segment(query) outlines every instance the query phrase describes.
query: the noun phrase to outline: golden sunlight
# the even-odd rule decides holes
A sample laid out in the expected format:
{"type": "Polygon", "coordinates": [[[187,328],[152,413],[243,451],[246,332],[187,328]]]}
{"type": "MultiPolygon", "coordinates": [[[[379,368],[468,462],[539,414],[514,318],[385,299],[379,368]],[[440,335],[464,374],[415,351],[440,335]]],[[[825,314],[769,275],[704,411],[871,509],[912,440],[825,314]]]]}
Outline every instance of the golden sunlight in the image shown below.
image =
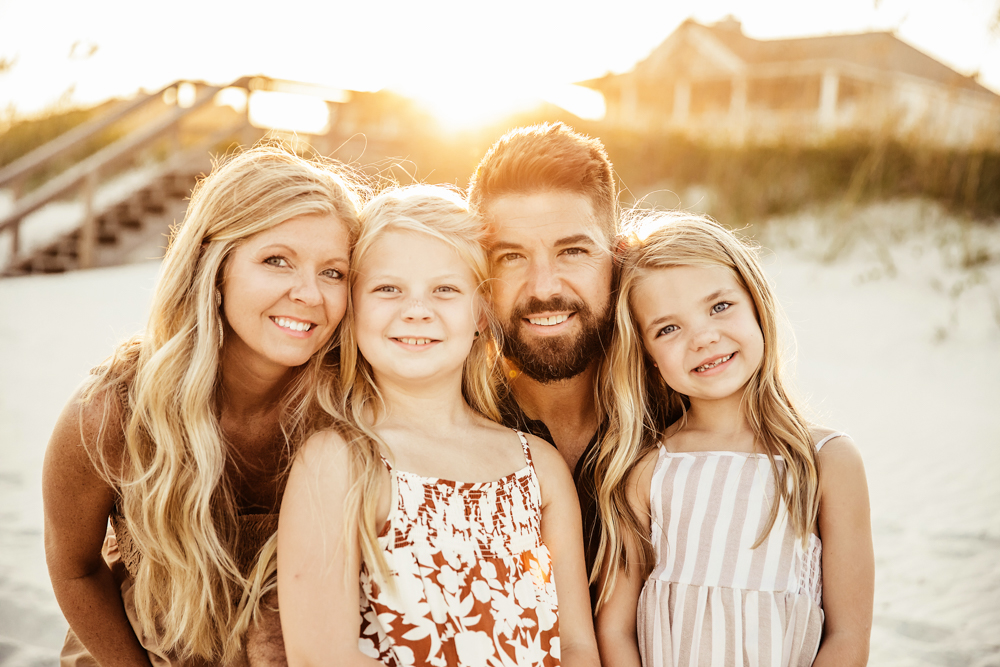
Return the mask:
{"type": "Polygon", "coordinates": [[[249,107],[248,112],[251,123],[256,126],[309,134],[323,134],[328,130],[330,121],[330,112],[326,101],[314,97],[291,93],[263,91],[258,90],[251,93],[248,100],[249,107]]]}
{"type": "Polygon", "coordinates": [[[403,92],[412,96],[437,119],[443,128],[454,131],[466,130],[500,121],[511,114],[530,110],[546,102],[556,105],[582,118],[596,120],[603,118],[605,112],[603,96],[598,92],[571,84],[555,85],[538,84],[531,86],[495,85],[474,87],[466,83],[426,86],[418,90],[403,92]]]}

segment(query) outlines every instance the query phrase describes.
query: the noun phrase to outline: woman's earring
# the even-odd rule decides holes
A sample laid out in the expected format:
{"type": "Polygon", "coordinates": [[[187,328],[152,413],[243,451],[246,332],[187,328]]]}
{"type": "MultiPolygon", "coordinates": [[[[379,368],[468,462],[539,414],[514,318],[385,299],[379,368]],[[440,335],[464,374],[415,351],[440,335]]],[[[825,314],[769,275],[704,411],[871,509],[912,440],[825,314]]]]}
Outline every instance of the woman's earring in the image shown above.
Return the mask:
{"type": "Polygon", "coordinates": [[[477,329],[474,334],[474,338],[478,339],[480,335],[480,333],[477,329]]]}
{"type": "Polygon", "coordinates": [[[218,316],[218,331],[219,335],[218,340],[218,347],[221,349],[224,343],[224,328],[222,320],[222,314],[221,310],[222,298],[221,291],[216,287],[216,301],[217,309],[219,309],[218,316]]]}

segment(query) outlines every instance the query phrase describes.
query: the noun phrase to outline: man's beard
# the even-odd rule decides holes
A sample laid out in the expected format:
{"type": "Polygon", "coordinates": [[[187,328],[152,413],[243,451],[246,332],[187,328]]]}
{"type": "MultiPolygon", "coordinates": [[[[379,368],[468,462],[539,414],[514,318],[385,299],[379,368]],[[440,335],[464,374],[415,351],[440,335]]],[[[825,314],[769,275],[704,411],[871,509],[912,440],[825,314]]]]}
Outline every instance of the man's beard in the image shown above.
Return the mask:
{"type": "Polygon", "coordinates": [[[610,301],[602,313],[596,313],[581,301],[572,302],[562,297],[555,297],[546,301],[533,298],[525,303],[515,307],[509,319],[502,323],[504,337],[503,344],[503,353],[505,357],[513,360],[524,374],[541,383],[549,383],[574,377],[580,374],[595,360],[603,357],[613,324],[610,301]],[[528,341],[523,335],[524,319],[533,314],[554,311],[575,311],[575,317],[580,321],[580,331],[574,335],[538,337],[528,341]]]}

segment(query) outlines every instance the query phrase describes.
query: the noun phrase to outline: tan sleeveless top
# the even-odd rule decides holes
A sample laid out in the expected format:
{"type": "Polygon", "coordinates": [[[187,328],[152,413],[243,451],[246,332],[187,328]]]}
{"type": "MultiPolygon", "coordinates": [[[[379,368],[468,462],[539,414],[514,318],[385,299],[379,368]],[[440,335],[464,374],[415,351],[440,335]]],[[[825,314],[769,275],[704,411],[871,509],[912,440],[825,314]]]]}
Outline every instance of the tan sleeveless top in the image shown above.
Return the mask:
{"type": "MultiPolygon", "coordinates": [[[[278,513],[250,513],[237,515],[237,540],[232,554],[243,576],[248,575],[255,563],[262,547],[277,530],[278,522],[278,513]]],[[[136,578],[140,561],[141,554],[131,536],[124,517],[116,503],[109,518],[117,541],[121,559],[131,577],[136,578]]],[[[128,387],[123,381],[115,387],[124,416],[129,412],[128,387]]]]}

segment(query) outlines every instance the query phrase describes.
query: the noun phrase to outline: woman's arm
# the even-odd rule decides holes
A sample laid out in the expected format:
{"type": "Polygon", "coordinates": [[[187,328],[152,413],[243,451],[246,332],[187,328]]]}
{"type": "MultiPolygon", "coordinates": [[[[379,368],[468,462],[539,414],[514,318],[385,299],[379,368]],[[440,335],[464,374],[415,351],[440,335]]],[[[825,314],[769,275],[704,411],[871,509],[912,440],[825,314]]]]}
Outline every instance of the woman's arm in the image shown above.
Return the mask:
{"type": "Polygon", "coordinates": [[[844,667],[867,665],[873,611],[874,563],[868,489],[862,458],[855,444],[848,437],[839,437],[826,444],[818,455],[820,474],[820,500],[819,529],[822,542],[823,602],[825,618],[823,639],[814,665],[844,667]]]}
{"type": "Polygon", "coordinates": [[[120,415],[115,397],[108,394],[99,395],[87,403],[81,403],[79,390],[66,405],[59,417],[47,448],[43,466],[44,535],[46,559],[54,592],[63,613],[76,635],[100,665],[150,665],[148,656],[136,637],[124,610],[119,586],[103,558],[101,550],[106,535],[108,520],[116,498],[115,490],[99,475],[94,462],[99,447],[111,465],[121,465],[123,434],[118,426],[120,415]],[[106,426],[103,442],[97,442],[103,419],[106,426]]]}
{"type": "MultiPolygon", "coordinates": [[[[627,539],[628,568],[621,568],[618,562],[605,562],[600,578],[602,588],[612,568],[618,570],[614,587],[597,615],[597,637],[603,666],[640,667],[641,663],[637,635],[637,604],[650,566],[642,562],[642,549],[627,539]]],[[[650,512],[649,503],[651,478],[657,454],[655,450],[645,456],[630,473],[627,482],[628,499],[633,511],[646,535],[650,534],[650,512]]]]}
{"type": "Polygon", "coordinates": [[[281,505],[278,533],[278,592],[281,624],[288,663],[291,667],[303,665],[360,665],[375,667],[383,664],[361,653],[358,646],[361,621],[358,595],[361,560],[357,535],[343,535],[343,516],[345,500],[350,486],[350,452],[341,438],[333,432],[323,432],[310,437],[294,460],[281,505]]]}
{"type": "Polygon", "coordinates": [[[583,545],[581,512],[573,480],[565,461],[555,448],[533,436],[528,436],[532,459],[539,481],[542,506],[541,537],[550,554],[558,601],[561,664],[573,667],[580,665],[600,665],[594,631],[583,545]]]}

